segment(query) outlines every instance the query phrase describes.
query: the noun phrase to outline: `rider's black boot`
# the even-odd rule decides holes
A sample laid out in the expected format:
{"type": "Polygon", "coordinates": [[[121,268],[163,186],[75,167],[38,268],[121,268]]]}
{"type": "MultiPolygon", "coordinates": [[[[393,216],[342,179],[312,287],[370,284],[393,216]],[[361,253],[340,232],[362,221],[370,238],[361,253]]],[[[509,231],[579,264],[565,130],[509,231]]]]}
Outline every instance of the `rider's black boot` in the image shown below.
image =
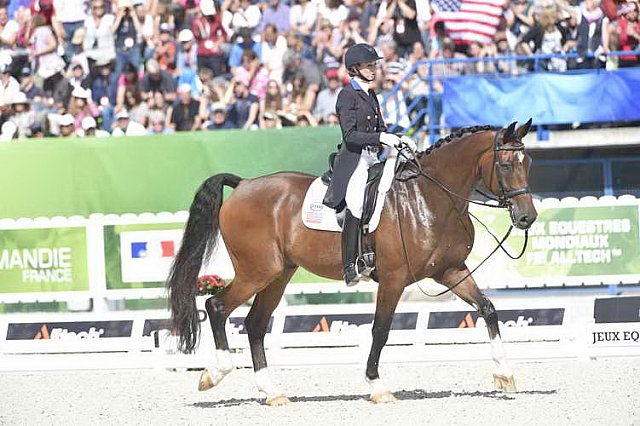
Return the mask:
{"type": "Polygon", "coordinates": [[[342,233],[342,255],[344,270],[344,277],[345,281],[348,286],[354,286],[362,279],[362,275],[358,271],[356,265],[356,261],[360,224],[360,220],[352,215],[348,208],[346,211],[342,233]]]}

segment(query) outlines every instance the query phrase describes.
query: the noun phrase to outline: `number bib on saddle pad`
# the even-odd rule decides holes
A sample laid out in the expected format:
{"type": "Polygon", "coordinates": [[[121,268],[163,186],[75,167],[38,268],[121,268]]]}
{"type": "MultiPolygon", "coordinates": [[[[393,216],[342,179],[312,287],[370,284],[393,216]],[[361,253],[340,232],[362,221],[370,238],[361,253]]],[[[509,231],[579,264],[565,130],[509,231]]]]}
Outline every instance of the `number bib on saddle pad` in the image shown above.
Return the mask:
{"type": "MultiPolygon", "coordinates": [[[[312,183],[307,191],[301,211],[302,215],[302,220],[305,226],[312,229],[318,230],[340,232],[342,231],[341,224],[339,224],[335,210],[324,205],[323,201],[328,187],[322,181],[319,176],[312,183]]],[[[394,176],[394,172],[397,159],[394,157],[385,162],[384,166],[384,170],[378,187],[376,204],[371,218],[369,222],[369,233],[374,232],[378,225],[384,203],[385,196],[391,186],[394,176]]],[[[362,191],[364,194],[364,187],[362,191]]]]}

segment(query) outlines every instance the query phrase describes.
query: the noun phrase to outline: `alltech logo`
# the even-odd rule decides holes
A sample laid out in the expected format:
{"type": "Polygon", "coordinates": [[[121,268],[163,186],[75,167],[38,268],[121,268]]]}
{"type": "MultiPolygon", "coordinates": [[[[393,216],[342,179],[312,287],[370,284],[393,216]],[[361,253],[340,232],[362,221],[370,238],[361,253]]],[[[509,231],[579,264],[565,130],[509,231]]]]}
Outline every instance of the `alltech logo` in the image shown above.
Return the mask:
{"type": "MultiPolygon", "coordinates": [[[[523,327],[549,325],[562,325],[564,314],[564,308],[552,308],[550,309],[508,310],[501,310],[497,311],[499,327],[523,327]]],[[[478,312],[460,311],[453,312],[431,312],[429,318],[428,329],[472,328],[486,327],[486,323],[483,317],[479,317],[478,312]]]]}
{"type": "Polygon", "coordinates": [[[115,337],[130,337],[133,323],[132,319],[123,321],[106,321],[84,322],[30,323],[10,323],[8,329],[7,336],[7,340],[84,340],[115,337]]]}
{"type": "MultiPolygon", "coordinates": [[[[330,315],[307,315],[289,316],[285,317],[284,333],[313,332],[324,332],[337,333],[353,331],[357,330],[363,327],[369,330],[373,321],[373,314],[334,314],[330,315]]],[[[396,313],[393,320],[391,330],[415,330],[417,321],[417,313],[396,313]]]]}

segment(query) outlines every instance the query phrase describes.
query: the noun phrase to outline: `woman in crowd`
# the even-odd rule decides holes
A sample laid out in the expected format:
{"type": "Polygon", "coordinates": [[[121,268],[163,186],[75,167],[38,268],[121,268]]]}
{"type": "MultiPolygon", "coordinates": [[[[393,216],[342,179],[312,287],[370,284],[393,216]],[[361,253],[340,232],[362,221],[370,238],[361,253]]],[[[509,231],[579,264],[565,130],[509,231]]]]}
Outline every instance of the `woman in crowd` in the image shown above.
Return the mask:
{"type": "Polygon", "coordinates": [[[52,29],[47,23],[43,15],[37,14],[32,17],[31,24],[32,29],[31,34],[31,54],[32,66],[36,71],[36,75],[42,83],[41,85],[45,91],[52,92],[55,84],[58,81],[59,73],[64,70],[65,62],[57,52],[58,43],[52,29]]]}
{"type": "Polygon", "coordinates": [[[279,113],[281,113],[283,109],[283,98],[280,86],[275,80],[269,80],[264,98],[260,103],[259,114],[259,126],[261,129],[269,127],[272,123],[266,123],[267,117],[274,117],[272,121],[277,119],[279,113]]]}
{"type": "Polygon", "coordinates": [[[105,11],[105,0],[93,0],[91,3],[91,16],[86,18],[84,26],[86,30],[83,42],[83,49],[88,59],[90,68],[93,72],[95,63],[99,61],[104,64],[115,60],[116,55],[115,46],[115,36],[112,27],[115,21],[115,16],[105,11]]]}
{"type": "MultiPolygon", "coordinates": [[[[566,41],[566,37],[563,27],[559,25],[558,18],[558,10],[556,4],[551,0],[545,0],[539,5],[535,15],[536,17],[536,23],[523,37],[518,45],[517,52],[523,55],[544,54],[554,54],[563,53],[563,47],[566,41]]],[[[565,71],[567,68],[566,60],[561,58],[550,58],[552,59],[542,61],[543,68],[550,71],[565,71]]]]}
{"type": "Polygon", "coordinates": [[[70,114],[74,117],[74,130],[77,131],[82,130],[82,122],[85,117],[98,117],[100,113],[98,109],[91,99],[89,91],[78,86],[73,89],[69,103],[68,112],[70,114]]]}

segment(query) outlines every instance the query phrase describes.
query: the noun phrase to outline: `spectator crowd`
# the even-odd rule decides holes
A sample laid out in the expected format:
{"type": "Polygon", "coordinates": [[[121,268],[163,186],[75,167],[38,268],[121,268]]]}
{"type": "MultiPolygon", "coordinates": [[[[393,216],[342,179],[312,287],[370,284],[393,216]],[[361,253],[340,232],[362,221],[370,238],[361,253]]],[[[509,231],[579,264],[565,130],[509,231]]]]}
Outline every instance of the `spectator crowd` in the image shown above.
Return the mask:
{"type": "MultiPolygon", "coordinates": [[[[474,57],[482,59],[476,62],[434,65],[435,76],[487,73],[520,73],[533,69],[530,61],[501,60],[498,56],[577,52],[577,59],[552,58],[542,62],[542,69],[558,71],[573,69],[638,66],[640,31],[637,1],[595,0],[505,0],[504,11],[492,42],[457,44],[449,37],[447,26],[427,0],[261,0],[0,0],[0,141],[25,138],[95,136],[100,137],[224,129],[258,129],[297,126],[336,125],[335,104],[340,89],[349,79],[342,62],[345,50],[355,43],[367,42],[373,45],[384,59],[372,88],[380,94],[386,121],[403,128],[411,127],[408,105],[428,93],[427,68],[419,62],[426,59],[474,57]],[[412,67],[417,64],[416,74],[397,85],[412,67]],[[625,51],[629,55],[607,56],[611,51],[625,51]]],[[[437,79],[434,85],[434,95],[443,89],[437,79]]]]}

